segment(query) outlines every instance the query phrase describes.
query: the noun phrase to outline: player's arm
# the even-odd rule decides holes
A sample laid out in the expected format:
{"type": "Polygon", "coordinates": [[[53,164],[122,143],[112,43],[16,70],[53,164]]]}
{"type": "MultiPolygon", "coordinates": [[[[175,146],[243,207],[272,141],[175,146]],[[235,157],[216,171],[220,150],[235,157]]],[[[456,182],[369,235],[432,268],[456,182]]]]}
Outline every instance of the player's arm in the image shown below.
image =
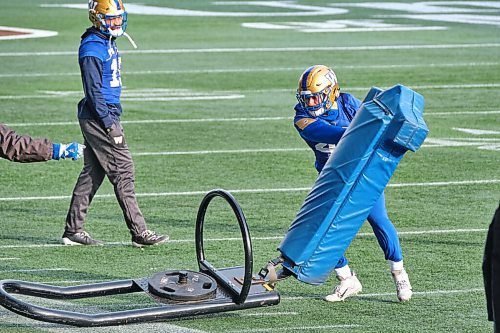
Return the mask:
{"type": "Polygon", "coordinates": [[[337,144],[344,133],[346,129],[338,126],[333,125],[327,122],[317,118],[299,118],[295,117],[295,126],[299,132],[302,137],[310,141],[331,144],[337,144]]]}
{"type": "Polygon", "coordinates": [[[76,160],[82,156],[85,146],[75,142],[67,144],[59,143],[53,143],[49,140],[45,138],[33,138],[27,135],[20,135],[3,124],[0,123],[0,157],[11,161],[28,163],[29,162],[41,162],[53,159],[57,160],[69,158],[76,160]]]}
{"type": "Polygon", "coordinates": [[[101,121],[104,128],[108,129],[112,127],[113,121],[109,114],[109,111],[102,93],[102,88],[103,64],[100,58],[93,56],[82,56],[79,60],[81,71],[83,87],[87,101],[95,111],[101,121]]]}
{"type": "Polygon", "coordinates": [[[6,126],[0,123],[0,157],[17,162],[37,162],[46,161],[52,159],[53,151],[53,145],[48,139],[34,139],[28,136],[24,135],[23,136],[16,134],[17,133],[6,126]]]}

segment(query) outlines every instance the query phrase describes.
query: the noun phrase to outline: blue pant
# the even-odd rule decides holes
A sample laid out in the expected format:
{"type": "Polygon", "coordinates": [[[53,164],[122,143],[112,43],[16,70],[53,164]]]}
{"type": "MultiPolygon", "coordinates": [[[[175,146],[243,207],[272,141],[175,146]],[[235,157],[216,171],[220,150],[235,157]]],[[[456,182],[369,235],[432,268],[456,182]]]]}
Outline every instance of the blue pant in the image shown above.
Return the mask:
{"type": "MultiPolygon", "coordinates": [[[[374,206],[367,219],[371,226],[380,246],[384,253],[385,259],[397,262],[403,260],[402,251],[396,229],[389,219],[385,205],[385,196],[383,192],[374,206]]],[[[335,268],[341,268],[348,264],[348,259],[343,255],[339,260],[335,268]]]]}

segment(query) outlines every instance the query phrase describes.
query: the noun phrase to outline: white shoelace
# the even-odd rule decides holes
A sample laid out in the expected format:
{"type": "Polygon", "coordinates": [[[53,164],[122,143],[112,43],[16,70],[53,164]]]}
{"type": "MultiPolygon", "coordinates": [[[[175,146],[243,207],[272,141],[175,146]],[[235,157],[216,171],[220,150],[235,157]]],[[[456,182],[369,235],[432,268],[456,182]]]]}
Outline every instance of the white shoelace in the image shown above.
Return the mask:
{"type": "Polygon", "coordinates": [[[148,230],[147,230],[143,232],[142,236],[147,239],[155,241],[153,240],[155,240],[159,238],[155,233],[155,232],[148,230]]]}

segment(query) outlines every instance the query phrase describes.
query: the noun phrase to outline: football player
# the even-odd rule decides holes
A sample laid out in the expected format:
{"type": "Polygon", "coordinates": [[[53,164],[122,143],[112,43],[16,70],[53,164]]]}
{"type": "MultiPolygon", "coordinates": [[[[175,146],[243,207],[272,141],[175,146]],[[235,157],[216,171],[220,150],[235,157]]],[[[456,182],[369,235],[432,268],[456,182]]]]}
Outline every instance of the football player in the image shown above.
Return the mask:
{"type": "Polygon", "coordinates": [[[134,184],[134,170],[132,158],[127,145],[123,128],[120,123],[122,108],[120,103],[121,87],[121,58],[116,43],[116,38],[126,34],[127,22],[127,13],[121,0],[89,0],[89,18],[93,25],[81,37],[81,42],[78,56],[84,93],[85,97],[78,103],[78,117],[85,144],[87,148],[84,153],[84,165],[74,189],[66,221],[63,243],[69,245],[100,245],[104,242],[93,239],[84,229],[84,222],[90,203],[106,176],[112,184],[132,238],[132,246],[139,247],[159,244],[168,240],[168,235],[159,235],[147,229],[144,217],[137,203],[134,184]]]}
{"type": "Polygon", "coordinates": [[[26,135],[20,135],[5,125],[0,122],[0,157],[11,161],[24,163],[33,162],[40,162],[54,159],[55,160],[70,158],[76,160],[83,155],[84,146],[75,142],[69,144],[53,143],[45,138],[36,139],[26,135]]]}
{"type": "MultiPolygon", "coordinates": [[[[340,92],[337,76],[332,69],[322,65],[315,65],[304,71],[299,80],[296,96],[298,103],[295,107],[294,125],[301,137],[313,151],[315,155],[315,166],[318,173],[322,170],[336,145],[354,117],[361,104],[359,100],[349,93],[340,92]]],[[[368,216],[368,220],[385,255],[385,259],[388,260],[397,291],[397,296],[400,301],[409,301],[412,295],[412,289],[407,273],[404,268],[402,251],[396,230],[388,216],[385,205],[385,197],[383,193],[368,216]]],[[[362,291],[362,286],[357,276],[349,267],[347,258],[343,256],[338,262],[335,269],[337,277],[340,282],[334,289],[332,293],[326,296],[325,300],[332,302],[341,301],[362,291]]]]}

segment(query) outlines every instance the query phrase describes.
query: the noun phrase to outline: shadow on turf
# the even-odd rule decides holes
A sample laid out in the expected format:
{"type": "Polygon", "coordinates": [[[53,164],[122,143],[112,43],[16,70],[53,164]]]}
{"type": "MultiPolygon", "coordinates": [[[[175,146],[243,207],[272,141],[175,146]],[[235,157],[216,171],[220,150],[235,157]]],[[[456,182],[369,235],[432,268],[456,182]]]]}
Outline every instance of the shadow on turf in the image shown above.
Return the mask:
{"type": "MultiPolygon", "coordinates": [[[[27,243],[32,244],[43,244],[58,245],[62,245],[62,243],[60,239],[52,239],[44,237],[22,236],[24,235],[15,234],[17,235],[2,235],[0,236],[0,240],[13,240],[27,243]]],[[[18,245],[23,245],[21,244],[15,244],[18,245]]]]}
{"type": "MultiPolygon", "coordinates": [[[[16,275],[16,280],[24,280],[28,277],[35,282],[46,284],[51,284],[51,282],[38,282],[42,280],[47,281],[56,281],[60,280],[69,281],[90,281],[84,283],[91,283],[91,281],[106,281],[113,280],[130,279],[126,277],[121,277],[113,276],[105,274],[97,274],[86,272],[77,271],[69,270],[47,271],[35,271],[31,272],[28,270],[11,273],[16,275]],[[21,274],[22,278],[19,277],[21,274]]],[[[4,279],[8,272],[7,272],[0,274],[4,279]]],[[[79,282],[74,284],[80,284],[79,282]]]]}

